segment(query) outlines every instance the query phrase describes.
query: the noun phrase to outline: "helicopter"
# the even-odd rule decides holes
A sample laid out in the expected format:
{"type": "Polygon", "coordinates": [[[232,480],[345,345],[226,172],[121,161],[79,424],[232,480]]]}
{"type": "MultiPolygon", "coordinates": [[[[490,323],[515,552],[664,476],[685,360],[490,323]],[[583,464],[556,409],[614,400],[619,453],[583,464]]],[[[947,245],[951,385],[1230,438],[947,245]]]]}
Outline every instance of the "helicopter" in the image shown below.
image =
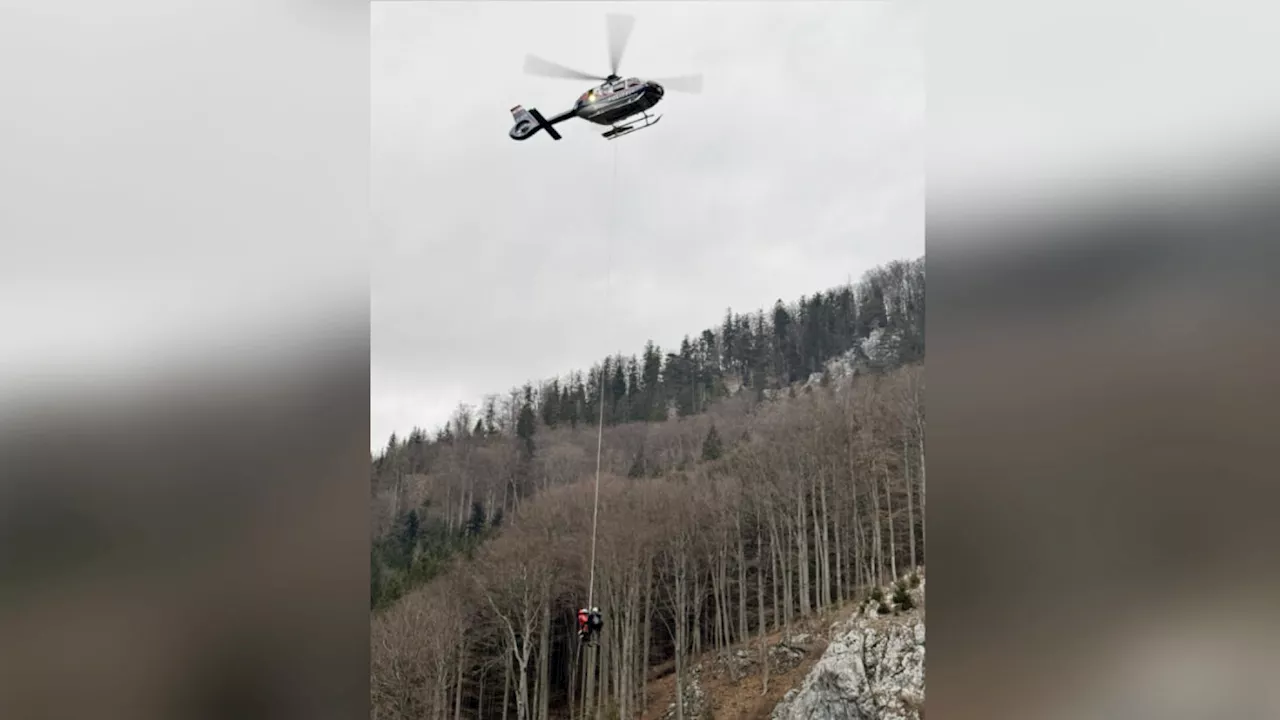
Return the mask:
{"type": "Polygon", "coordinates": [[[542,129],[555,140],[561,140],[561,134],[554,126],[566,120],[576,117],[598,125],[611,126],[602,136],[611,140],[654,125],[662,116],[651,116],[648,111],[661,101],[667,89],[695,94],[701,91],[702,79],[700,74],[682,76],[659,80],[620,76],[617,71],[634,23],[634,18],[626,15],[609,14],[606,18],[611,71],[607,76],[599,76],[577,70],[531,55],[527,55],[524,71],[528,74],[547,77],[602,81],[578,97],[573,107],[548,119],[535,108],[526,109],[519,104],[510,109],[515,122],[509,133],[513,140],[524,141],[542,129]]]}

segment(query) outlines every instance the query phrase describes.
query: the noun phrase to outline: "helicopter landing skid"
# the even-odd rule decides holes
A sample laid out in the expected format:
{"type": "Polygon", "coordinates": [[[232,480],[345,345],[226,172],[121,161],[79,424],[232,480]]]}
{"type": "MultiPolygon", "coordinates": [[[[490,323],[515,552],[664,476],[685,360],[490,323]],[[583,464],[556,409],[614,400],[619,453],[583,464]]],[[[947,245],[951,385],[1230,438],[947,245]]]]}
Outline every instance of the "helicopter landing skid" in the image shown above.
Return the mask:
{"type": "Polygon", "coordinates": [[[611,140],[654,125],[661,119],[662,115],[652,116],[644,113],[641,119],[625,125],[616,125],[601,135],[606,139],[611,140]]]}

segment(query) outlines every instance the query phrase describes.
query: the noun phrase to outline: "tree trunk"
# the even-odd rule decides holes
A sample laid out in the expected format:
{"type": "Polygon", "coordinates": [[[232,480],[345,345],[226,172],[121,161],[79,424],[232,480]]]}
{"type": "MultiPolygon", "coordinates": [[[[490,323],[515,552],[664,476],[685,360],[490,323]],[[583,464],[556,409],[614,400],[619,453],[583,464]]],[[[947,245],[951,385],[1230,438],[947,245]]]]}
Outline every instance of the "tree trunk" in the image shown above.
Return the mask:
{"type": "Polygon", "coordinates": [[[504,653],[505,658],[504,667],[504,683],[502,713],[502,720],[507,720],[511,695],[511,679],[512,659],[509,653],[504,653]]]}
{"type": "Polygon", "coordinates": [[[855,500],[855,505],[853,514],[854,536],[853,571],[855,592],[868,585],[864,570],[865,540],[860,511],[855,500]]]}
{"type": "Polygon", "coordinates": [[[627,718],[632,714],[634,679],[636,620],[639,611],[640,593],[638,572],[633,568],[627,572],[625,621],[619,632],[618,653],[617,694],[618,714],[620,718],[627,718]]]}
{"type": "Polygon", "coordinates": [[[522,660],[519,664],[517,681],[518,685],[517,694],[517,720],[529,720],[529,695],[527,662],[522,660]]]}
{"type": "Polygon", "coordinates": [[[724,644],[724,652],[728,652],[728,648],[733,645],[733,624],[730,597],[728,590],[728,540],[727,536],[721,549],[721,562],[719,562],[719,585],[721,585],[721,603],[724,644]]]}
{"type": "Polygon", "coordinates": [[[830,606],[832,602],[832,559],[830,526],[831,518],[828,506],[827,495],[826,472],[819,475],[819,491],[821,510],[821,517],[820,528],[821,534],[823,573],[823,606],[830,606]]]}
{"type": "Polygon", "coordinates": [[[759,524],[756,531],[758,563],[757,584],[758,630],[761,659],[762,687],[761,696],[767,695],[769,678],[769,657],[767,639],[767,627],[765,613],[765,603],[764,584],[765,566],[763,538],[759,524]]]}
{"type": "Polygon", "coordinates": [[[633,570],[629,593],[627,631],[624,637],[624,655],[626,662],[623,677],[625,685],[622,696],[626,706],[620,709],[620,717],[629,717],[636,714],[634,709],[637,705],[636,689],[639,685],[637,674],[639,635],[640,637],[639,624],[641,618],[642,602],[641,571],[633,570]]]}
{"type": "Polygon", "coordinates": [[[542,627],[542,631],[539,641],[539,720],[547,720],[549,713],[550,682],[549,673],[550,658],[549,647],[551,628],[551,608],[550,585],[544,587],[542,627]]]}
{"type": "Polygon", "coordinates": [[[735,526],[738,540],[737,545],[738,554],[737,558],[739,614],[739,627],[738,638],[740,642],[745,643],[749,641],[748,613],[747,602],[748,594],[746,568],[745,543],[741,519],[741,509],[739,508],[735,514],[735,526]]]}
{"type": "Polygon", "coordinates": [[[881,517],[883,511],[878,480],[874,471],[868,474],[873,495],[874,510],[872,514],[875,564],[874,571],[874,583],[878,586],[883,585],[884,553],[881,517]]]}
{"type": "Polygon", "coordinates": [[[909,542],[910,564],[913,570],[918,566],[918,559],[916,543],[916,521],[913,483],[908,456],[907,441],[904,437],[903,446],[904,469],[905,475],[905,484],[907,492],[907,504],[909,528],[909,542]]]}
{"type": "MultiPolygon", "coordinates": [[[[611,650],[612,646],[611,642],[615,633],[611,632],[605,637],[597,636],[597,651],[599,655],[599,665],[595,709],[597,718],[603,717],[603,710],[611,695],[611,664],[613,660],[611,650]]],[[[607,607],[616,608],[616,604],[610,603],[607,607]]]]}
{"type": "Polygon", "coordinates": [[[585,695],[583,703],[582,718],[595,717],[596,707],[595,703],[596,689],[596,677],[597,673],[596,666],[598,646],[594,645],[586,645],[585,652],[584,691],[585,695]]]}
{"type": "Polygon", "coordinates": [[[773,613],[774,627],[779,628],[789,620],[789,602],[786,598],[789,588],[783,591],[783,586],[786,582],[785,572],[783,572],[782,554],[779,549],[779,540],[777,531],[771,513],[770,518],[770,549],[773,562],[773,580],[772,584],[773,596],[773,613]]]}
{"type": "Polygon", "coordinates": [[[702,580],[690,581],[689,616],[684,621],[688,623],[687,628],[689,643],[689,657],[697,657],[701,651],[701,640],[702,630],[706,626],[705,609],[697,584],[702,580]]]}
{"type": "Polygon", "coordinates": [[[717,653],[721,653],[724,647],[723,641],[723,615],[720,579],[721,575],[720,570],[723,563],[723,552],[718,549],[716,553],[715,563],[710,573],[711,578],[713,609],[713,628],[712,639],[714,648],[717,653]]]}
{"type": "Polygon", "coordinates": [[[921,524],[921,541],[924,546],[925,551],[927,554],[927,542],[926,538],[927,528],[926,493],[925,484],[926,480],[923,426],[921,424],[917,440],[919,452],[920,492],[921,524]]]}
{"type": "Polygon", "coordinates": [[[799,592],[798,596],[799,606],[799,614],[803,617],[808,617],[810,610],[810,583],[807,534],[806,529],[805,494],[803,490],[803,480],[797,480],[796,487],[796,513],[794,519],[794,535],[796,550],[796,561],[798,568],[799,592]]]}
{"type": "Polygon", "coordinates": [[[580,699],[578,694],[582,663],[581,644],[571,639],[568,650],[569,659],[567,700],[570,720],[577,720],[580,704],[580,699]]]}
{"type": "Polygon", "coordinates": [[[452,533],[454,529],[453,517],[451,511],[451,505],[453,500],[452,483],[446,479],[446,498],[443,506],[440,510],[444,516],[447,531],[452,533]]]}
{"type": "Polygon", "coordinates": [[[648,711],[647,699],[648,676],[647,672],[651,647],[652,609],[652,599],[655,580],[652,565],[652,557],[647,558],[645,582],[646,587],[643,634],[643,651],[639,669],[642,677],[641,688],[641,704],[642,714],[648,711]]]}
{"type": "Polygon", "coordinates": [[[882,468],[884,478],[887,509],[890,562],[891,574],[895,582],[899,577],[897,566],[895,525],[896,516],[893,506],[893,492],[887,466],[882,468]]]}
{"type": "Polygon", "coordinates": [[[454,706],[454,720],[460,720],[461,716],[464,678],[465,658],[465,648],[463,648],[459,655],[456,677],[456,682],[454,706]]]}
{"type": "Polygon", "coordinates": [[[439,720],[446,720],[447,716],[448,702],[448,692],[450,684],[449,680],[450,674],[447,670],[438,668],[436,674],[437,678],[433,702],[433,716],[439,720]]]}
{"type": "Polygon", "coordinates": [[[681,557],[678,561],[674,579],[677,602],[674,624],[676,636],[674,640],[675,646],[676,700],[676,720],[684,720],[684,657],[686,645],[686,625],[689,615],[685,558],[681,557]]]}
{"type": "Polygon", "coordinates": [[[844,568],[844,546],[841,521],[842,511],[839,502],[839,498],[837,495],[835,509],[832,515],[833,524],[834,564],[836,595],[838,605],[843,607],[847,601],[844,568]]]}
{"type": "Polygon", "coordinates": [[[817,480],[812,480],[815,490],[811,494],[809,505],[810,507],[811,523],[815,554],[814,571],[815,579],[814,596],[813,600],[816,608],[823,608],[826,604],[826,592],[824,588],[828,584],[825,575],[825,549],[823,545],[820,521],[818,510],[818,493],[816,489],[817,480]]]}
{"type": "MultiPolygon", "coordinates": [[[[850,590],[850,596],[856,595],[858,589],[862,587],[862,578],[861,567],[864,547],[862,542],[859,497],[858,469],[855,453],[857,445],[855,432],[856,426],[851,405],[847,403],[845,409],[847,425],[847,433],[845,445],[847,463],[849,475],[849,483],[848,488],[852,498],[853,531],[855,535],[852,554],[853,570],[851,578],[853,586],[850,590]]],[[[851,392],[845,398],[851,399],[851,392]]]]}

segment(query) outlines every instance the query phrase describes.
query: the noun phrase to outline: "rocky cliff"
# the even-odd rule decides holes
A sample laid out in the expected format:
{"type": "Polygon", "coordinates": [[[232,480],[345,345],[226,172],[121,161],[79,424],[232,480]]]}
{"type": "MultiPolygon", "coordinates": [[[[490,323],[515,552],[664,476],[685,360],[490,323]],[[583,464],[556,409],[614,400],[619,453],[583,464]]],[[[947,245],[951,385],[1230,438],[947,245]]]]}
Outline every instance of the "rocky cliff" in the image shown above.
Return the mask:
{"type": "Polygon", "coordinates": [[[849,620],[832,626],[829,645],[800,686],[790,691],[772,713],[772,720],[923,720],[925,635],[923,569],[873,594],[849,620]]]}

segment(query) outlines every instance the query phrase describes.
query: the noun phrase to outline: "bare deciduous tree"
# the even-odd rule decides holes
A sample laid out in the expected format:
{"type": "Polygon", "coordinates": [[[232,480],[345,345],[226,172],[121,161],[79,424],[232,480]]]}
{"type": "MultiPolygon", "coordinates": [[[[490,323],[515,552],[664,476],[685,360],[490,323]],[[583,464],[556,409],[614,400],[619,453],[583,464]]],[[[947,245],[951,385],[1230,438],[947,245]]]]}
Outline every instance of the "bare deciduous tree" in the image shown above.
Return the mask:
{"type": "Polygon", "coordinates": [[[605,474],[602,478],[592,600],[603,609],[605,624],[598,647],[580,648],[574,630],[574,611],[587,602],[592,579],[591,526],[594,485],[594,428],[540,430],[540,451],[524,471],[531,478],[517,507],[511,481],[519,469],[514,439],[459,438],[437,451],[428,474],[403,474],[395,494],[385,487],[372,496],[383,527],[398,517],[391,504],[428,502],[434,520],[459,528],[478,503],[490,517],[499,507],[507,514],[500,534],[425,586],[411,592],[372,621],[372,701],[378,718],[506,718],[514,705],[516,720],[546,720],[566,708],[571,718],[636,717],[646,711],[648,671],[652,662],[673,662],[677,688],[676,717],[685,720],[690,661],[705,646],[724,654],[751,644],[759,648],[762,692],[768,693],[771,669],[767,636],[817,612],[843,604],[923,557],[925,498],[923,370],[911,366],[879,378],[861,376],[756,406],[741,398],[712,407],[709,416],[690,416],[664,423],[607,428],[605,474]],[[719,461],[702,462],[702,444],[713,421],[726,446],[719,461]],[[623,477],[643,450],[644,477],[623,477]]]}

